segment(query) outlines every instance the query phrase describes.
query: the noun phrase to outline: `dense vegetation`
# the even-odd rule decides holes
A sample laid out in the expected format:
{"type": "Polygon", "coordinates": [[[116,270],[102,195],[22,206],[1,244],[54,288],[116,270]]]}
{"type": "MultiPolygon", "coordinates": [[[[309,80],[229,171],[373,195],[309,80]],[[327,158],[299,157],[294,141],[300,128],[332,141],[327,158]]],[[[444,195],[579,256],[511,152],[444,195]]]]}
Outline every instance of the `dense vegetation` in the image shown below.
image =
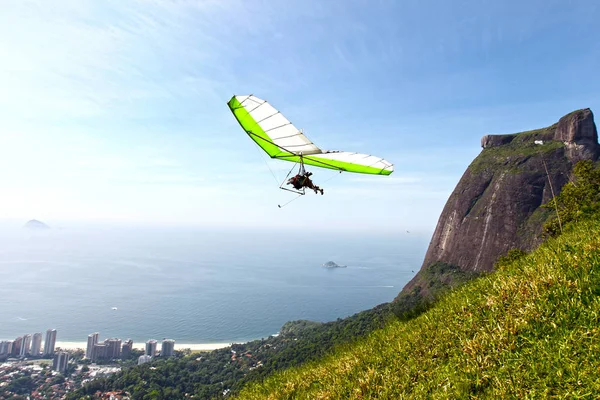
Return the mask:
{"type": "Polygon", "coordinates": [[[480,274],[472,271],[463,271],[457,266],[448,263],[440,262],[436,262],[420,270],[422,282],[425,282],[425,287],[416,286],[411,291],[402,292],[392,304],[392,310],[397,317],[403,320],[408,320],[421,314],[429,308],[441,297],[450,290],[461,285],[466,282],[476,278],[480,274]]]}
{"type": "Polygon", "coordinates": [[[320,358],[329,352],[334,346],[354,340],[384,326],[391,316],[389,304],[383,304],[371,310],[365,311],[344,319],[326,323],[314,323],[299,321],[285,324],[280,336],[245,343],[203,354],[194,354],[178,359],[157,360],[151,363],[124,369],[122,372],[107,378],[97,379],[87,384],[80,390],[70,394],[67,399],[77,399],[110,390],[122,390],[132,393],[133,399],[179,399],[191,395],[195,398],[214,398],[237,392],[248,382],[259,381],[274,372],[320,358]]]}
{"type": "Polygon", "coordinates": [[[491,170],[509,165],[514,166],[509,170],[513,173],[523,172],[524,167],[523,162],[530,157],[538,155],[549,156],[553,153],[564,148],[564,144],[560,141],[552,140],[556,127],[556,123],[550,127],[507,135],[502,135],[510,139],[507,144],[484,149],[469,166],[471,173],[479,173],[483,170],[491,170]],[[534,144],[536,140],[541,140],[545,143],[542,146],[534,144]]]}
{"type": "Polygon", "coordinates": [[[577,162],[573,170],[573,179],[563,187],[560,193],[556,198],[556,203],[552,201],[543,207],[559,211],[557,216],[554,212],[552,219],[545,224],[545,232],[551,235],[555,235],[559,234],[563,225],[573,222],[577,222],[594,216],[599,214],[600,208],[600,168],[589,160],[577,162]]]}
{"type": "MultiPolygon", "coordinates": [[[[53,397],[56,393],[56,388],[54,385],[65,383],[65,377],[61,374],[55,375],[54,371],[50,368],[51,361],[48,363],[43,363],[37,364],[42,368],[35,371],[31,369],[24,369],[20,366],[7,364],[2,369],[2,374],[0,374],[0,399],[21,400],[29,399],[31,394],[35,391],[49,399],[53,397]]],[[[29,363],[30,366],[35,363],[29,363]]]]}
{"type": "Polygon", "coordinates": [[[474,396],[496,398],[591,398],[600,392],[600,324],[600,220],[592,219],[566,228],[564,235],[550,240],[530,255],[519,257],[496,272],[475,280],[452,292],[425,313],[408,323],[398,320],[354,344],[345,346],[323,360],[276,374],[261,384],[253,384],[246,388],[240,397],[246,399],[305,398],[468,398],[474,396]]]}

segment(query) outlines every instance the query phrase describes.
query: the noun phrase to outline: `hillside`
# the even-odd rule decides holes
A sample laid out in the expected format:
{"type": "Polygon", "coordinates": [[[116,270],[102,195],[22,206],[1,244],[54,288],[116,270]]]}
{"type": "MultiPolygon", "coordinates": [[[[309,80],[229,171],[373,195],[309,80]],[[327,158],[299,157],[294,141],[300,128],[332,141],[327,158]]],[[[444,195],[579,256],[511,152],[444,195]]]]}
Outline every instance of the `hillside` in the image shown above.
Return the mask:
{"type": "Polygon", "coordinates": [[[600,297],[600,220],[579,222],[559,237],[549,240],[536,251],[471,282],[447,295],[428,311],[409,322],[395,321],[352,345],[345,345],[323,360],[278,373],[261,384],[251,384],[239,395],[241,399],[317,398],[323,399],[372,398],[463,398],[474,396],[499,398],[548,397],[590,398],[600,392],[600,297]]]}

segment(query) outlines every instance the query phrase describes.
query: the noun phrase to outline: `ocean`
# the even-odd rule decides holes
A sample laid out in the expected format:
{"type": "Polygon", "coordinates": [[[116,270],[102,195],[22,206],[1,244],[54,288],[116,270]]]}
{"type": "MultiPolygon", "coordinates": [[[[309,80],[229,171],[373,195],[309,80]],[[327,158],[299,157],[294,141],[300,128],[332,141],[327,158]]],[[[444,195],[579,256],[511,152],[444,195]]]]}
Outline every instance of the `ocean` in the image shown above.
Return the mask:
{"type": "Polygon", "coordinates": [[[8,230],[0,232],[0,340],[12,339],[25,334],[57,329],[57,341],[85,341],[90,333],[99,331],[101,340],[108,337],[131,338],[136,342],[152,339],[172,338],[181,343],[205,343],[242,342],[266,337],[276,333],[287,320],[332,321],[392,300],[420,267],[430,238],[402,232],[394,233],[339,233],[246,229],[175,229],[121,228],[71,229],[65,228],[44,231],[8,230]],[[347,268],[327,269],[321,265],[332,260],[347,268]]]}

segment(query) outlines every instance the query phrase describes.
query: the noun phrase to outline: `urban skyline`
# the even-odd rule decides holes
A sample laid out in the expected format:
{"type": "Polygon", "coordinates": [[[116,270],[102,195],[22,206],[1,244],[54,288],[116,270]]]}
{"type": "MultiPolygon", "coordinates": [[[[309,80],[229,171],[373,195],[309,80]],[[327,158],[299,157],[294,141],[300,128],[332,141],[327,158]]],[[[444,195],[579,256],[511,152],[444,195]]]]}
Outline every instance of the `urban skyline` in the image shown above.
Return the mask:
{"type": "Polygon", "coordinates": [[[13,340],[4,340],[0,341],[0,357],[15,357],[24,358],[28,356],[34,357],[47,356],[53,356],[55,352],[56,339],[57,333],[56,329],[48,329],[46,332],[45,342],[41,342],[43,336],[41,332],[37,332],[32,334],[25,334],[16,338],[13,340]],[[42,344],[43,343],[43,352],[42,349],[42,344]]]}
{"type": "MultiPolygon", "coordinates": [[[[133,349],[133,339],[128,339],[124,341],[118,338],[108,338],[101,342],[99,340],[99,332],[94,332],[88,336],[87,345],[85,351],[85,358],[89,359],[92,361],[117,359],[122,358],[129,358],[133,349]]],[[[175,340],[164,338],[161,344],[161,350],[157,353],[158,341],[155,339],[150,339],[145,342],[144,350],[145,352],[143,356],[139,357],[138,364],[150,361],[159,354],[162,357],[170,357],[174,355],[175,351],[175,340]]]]}
{"type": "MultiPolygon", "coordinates": [[[[12,340],[0,340],[0,357],[5,356],[10,356],[23,358],[28,356],[35,357],[44,357],[49,356],[53,357],[56,353],[57,335],[57,330],[51,328],[46,330],[45,336],[40,332],[30,333],[19,336],[12,340]]],[[[106,346],[106,355],[112,358],[118,358],[125,351],[125,355],[129,355],[133,349],[133,340],[130,338],[124,341],[117,338],[107,338],[101,344],[99,341],[99,332],[94,332],[88,336],[85,348],[85,357],[91,360],[94,346],[99,345],[101,349],[106,346]]],[[[175,349],[175,339],[162,338],[162,340],[150,339],[145,342],[143,348],[146,355],[155,356],[158,354],[162,355],[173,356],[175,349]],[[157,350],[160,341],[160,351],[157,350]]],[[[62,350],[61,348],[59,343],[58,348],[62,350]]]]}
{"type": "MultiPolygon", "coordinates": [[[[59,352],[55,352],[57,334],[57,330],[51,328],[46,331],[45,340],[41,341],[44,335],[40,332],[20,336],[12,340],[0,340],[0,358],[16,358],[25,360],[29,357],[36,358],[52,358],[52,369],[61,373],[66,373],[71,355],[59,347],[59,352]]],[[[88,335],[85,351],[85,357],[93,362],[104,360],[127,359],[131,357],[134,341],[129,338],[124,341],[119,338],[107,338],[99,342],[99,332],[95,332],[88,335]]],[[[175,355],[175,340],[164,338],[161,341],[160,351],[158,351],[158,340],[150,339],[145,342],[144,349],[144,354],[138,357],[137,365],[151,361],[156,357],[171,357],[175,355]]]]}

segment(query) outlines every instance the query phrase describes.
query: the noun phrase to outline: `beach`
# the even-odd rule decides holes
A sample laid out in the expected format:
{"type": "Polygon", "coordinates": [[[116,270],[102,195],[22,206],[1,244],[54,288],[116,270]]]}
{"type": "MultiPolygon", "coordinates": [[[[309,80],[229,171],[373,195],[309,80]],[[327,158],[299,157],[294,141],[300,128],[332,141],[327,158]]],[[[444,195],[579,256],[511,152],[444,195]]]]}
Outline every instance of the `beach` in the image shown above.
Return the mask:
{"type": "MultiPolygon", "coordinates": [[[[231,343],[179,343],[175,342],[175,350],[189,349],[193,351],[209,351],[227,347],[231,345],[231,343]]],[[[86,349],[87,343],[85,342],[57,341],[55,347],[60,349],[67,350],[86,349]]],[[[145,342],[134,342],[133,348],[138,349],[145,349],[145,342]]],[[[160,341],[158,344],[158,348],[160,348],[160,341]]]]}

